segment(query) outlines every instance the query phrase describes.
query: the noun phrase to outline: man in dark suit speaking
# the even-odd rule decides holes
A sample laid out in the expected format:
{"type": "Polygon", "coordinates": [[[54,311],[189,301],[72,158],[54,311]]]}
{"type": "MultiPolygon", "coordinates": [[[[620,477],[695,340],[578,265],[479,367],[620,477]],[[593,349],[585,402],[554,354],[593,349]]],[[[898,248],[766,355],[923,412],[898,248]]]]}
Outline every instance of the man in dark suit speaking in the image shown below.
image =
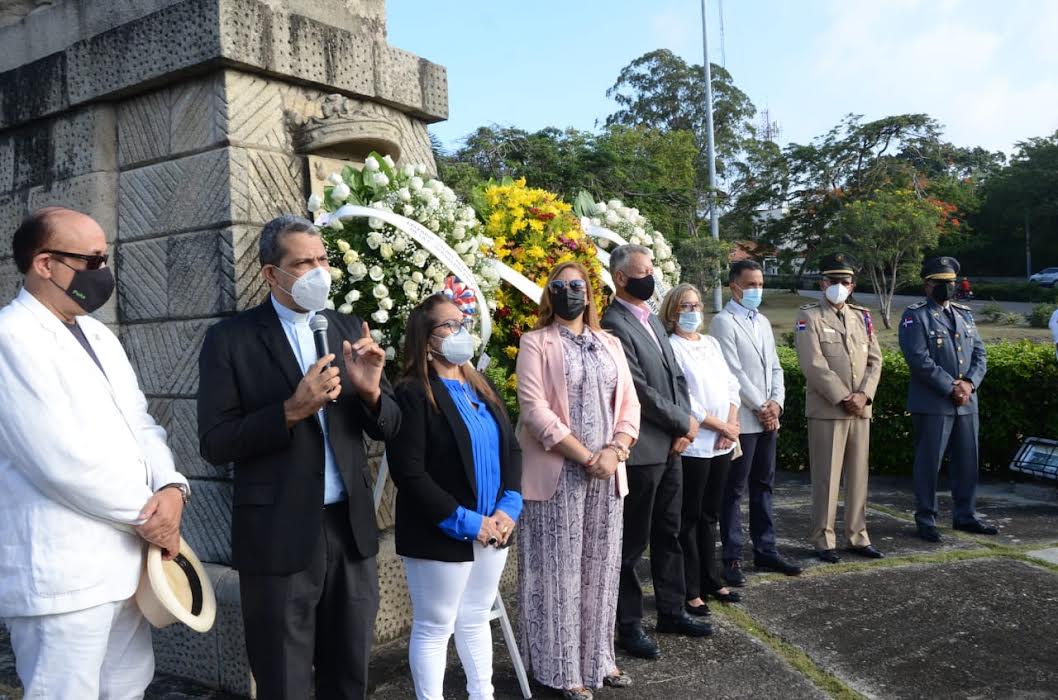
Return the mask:
{"type": "Polygon", "coordinates": [[[622,245],[612,250],[609,264],[617,294],[603,315],[601,325],[621,341],[641,407],[640,436],[627,461],[629,491],[624,504],[624,528],[618,599],[618,646],[636,657],[655,658],[660,654],[657,644],[642,630],[643,594],[634,569],[649,543],[651,568],[658,614],[657,632],[704,636],[712,633],[711,625],[690,618],[683,608],[686,602],[682,550],[678,541],[683,493],[682,467],[679,455],[697,435],[698,423],[691,412],[685,380],[673,353],[664,327],[646,304],[655,290],[651,250],[639,245],[622,245]]]}
{"type": "Polygon", "coordinates": [[[324,243],[312,223],[299,217],[281,216],[262,228],[259,252],[262,274],[272,292],[264,303],[213,326],[207,334],[199,361],[198,431],[202,456],[215,465],[234,463],[232,538],[233,565],[240,573],[240,589],[247,650],[259,698],[308,698],[314,667],[317,698],[366,698],[369,655],[379,598],[375,556],[378,550],[377,530],[363,434],[385,441],[397,434],[401,415],[382,372],[385,356],[360,319],[325,310],[331,279],[324,243]],[[337,363],[333,353],[318,359],[309,322],[320,313],[328,320],[328,346],[343,356],[337,363]]]}

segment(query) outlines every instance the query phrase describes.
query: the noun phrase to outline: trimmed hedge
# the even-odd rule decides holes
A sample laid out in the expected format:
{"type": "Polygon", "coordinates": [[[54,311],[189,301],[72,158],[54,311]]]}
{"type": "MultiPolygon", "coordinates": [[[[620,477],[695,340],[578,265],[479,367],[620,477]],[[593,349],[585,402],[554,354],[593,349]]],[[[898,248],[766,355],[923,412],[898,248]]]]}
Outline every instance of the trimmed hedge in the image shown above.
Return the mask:
{"type": "MultiPolygon", "coordinates": [[[[1058,366],[1052,345],[1026,341],[987,345],[988,371],[979,392],[980,429],[979,444],[982,471],[1005,473],[1023,438],[1029,436],[1058,438],[1058,366]]],[[[883,350],[883,372],[873,405],[870,460],[872,473],[911,474],[914,452],[911,417],[905,410],[909,371],[900,351],[883,350]]],[[[804,380],[793,348],[779,347],[778,351],[785,374],[786,402],[778,444],[778,467],[795,471],[808,469],[807,423],[804,414],[804,380]]]]}

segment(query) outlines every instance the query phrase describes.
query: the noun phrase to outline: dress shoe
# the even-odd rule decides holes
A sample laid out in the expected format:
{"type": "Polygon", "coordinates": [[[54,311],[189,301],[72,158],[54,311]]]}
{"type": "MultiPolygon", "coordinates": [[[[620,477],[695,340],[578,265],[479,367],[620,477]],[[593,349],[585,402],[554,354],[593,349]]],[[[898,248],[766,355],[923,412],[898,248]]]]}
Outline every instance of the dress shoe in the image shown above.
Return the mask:
{"type": "Polygon", "coordinates": [[[724,562],[722,576],[727,585],[737,587],[742,587],[746,585],[746,579],[741,570],[741,564],[740,560],[729,560],[724,562]]]}
{"type": "Polygon", "coordinates": [[[660,655],[660,650],[656,643],[645,633],[639,624],[619,628],[617,639],[617,646],[632,656],[648,659],[657,659],[660,655]]]}
{"type": "Polygon", "coordinates": [[[729,591],[726,593],[713,592],[711,595],[717,600],[727,604],[740,602],[741,598],[739,593],[736,591],[729,591]]]}
{"type": "Polygon", "coordinates": [[[974,519],[967,522],[953,525],[954,529],[971,533],[985,535],[998,535],[998,530],[994,526],[988,525],[976,519],[974,519]]]}
{"type": "Polygon", "coordinates": [[[616,688],[625,688],[632,685],[632,678],[623,671],[617,671],[615,673],[605,676],[603,680],[603,685],[607,687],[616,688]]]}
{"type": "Polygon", "coordinates": [[[583,688],[569,689],[561,689],[561,695],[564,700],[593,700],[593,694],[590,689],[581,687],[583,688]]]}
{"type": "Polygon", "coordinates": [[[849,547],[849,551],[860,556],[873,559],[880,559],[885,557],[884,553],[877,549],[871,544],[860,547],[849,547]]]}
{"type": "Polygon", "coordinates": [[[656,628],[658,633],[680,634],[695,637],[705,637],[711,635],[713,631],[709,623],[694,619],[682,612],[677,615],[663,615],[659,613],[656,628]]]}
{"type": "Polygon", "coordinates": [[[816,550],[815,553],[818,558],[824,562],[829,563],[838,563],[841,561],[840,557],[835,549],[828,549],[824,550],[816,550]]]}
{"type": "Polygon", "coordinates": [[[934,526],[919,526],[918,531],[918,536],[922,539],[928,542],[937,543],[941,541],[941,535],[938,529],[934,526]]]}
{"type": "Polygon", "coordinates": [[[688,603],[685,604],[685,609],[688,614],[692,616],[708,616],[711,614],[707,604],[703,603],[704,604],[695,606],[688,603]]]}
{"type": "Polygon", "coordinates": [[[787,576],[799,576],[802,572],[802,568],[784,560],[777,555],[766,557],[754,557],[754,563],[755,567],[762,570],[771,571],[783,574],[787,576]]]}

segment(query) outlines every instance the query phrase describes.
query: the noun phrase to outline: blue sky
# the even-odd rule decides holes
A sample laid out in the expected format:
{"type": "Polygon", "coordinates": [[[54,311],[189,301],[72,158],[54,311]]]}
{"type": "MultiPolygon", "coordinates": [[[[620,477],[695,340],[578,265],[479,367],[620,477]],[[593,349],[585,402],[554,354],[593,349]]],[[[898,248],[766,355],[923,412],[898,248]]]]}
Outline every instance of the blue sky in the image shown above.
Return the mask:
{"type": "MultiPolygon", "coordinates": [[[[725,66],[759,109],[766,107],[782,129],[780,142],[806,142],[830,129],[845,113],[856,112],[871,118],[906,112],[926,112],[943,122],[947,139],[959,145],[978,145],[1010,152],[1016,140],[1052,134],[1058,127],[1058,0],[727,0],[723,3],[725,66]]],[[[669,48],[689,62],[702,63],[700,0],[521,0],[387,0],[388,43],[447,66],[450,108],[449,120],[430,127],[450,149],[478,125],[495,123],[533,130],[548,126],[594,129],[616,107],[604,94],[625,64],[655,48],[669,48]]],[[[709,0],[710,59],[720,65],[719,0],[709,0]]]]}

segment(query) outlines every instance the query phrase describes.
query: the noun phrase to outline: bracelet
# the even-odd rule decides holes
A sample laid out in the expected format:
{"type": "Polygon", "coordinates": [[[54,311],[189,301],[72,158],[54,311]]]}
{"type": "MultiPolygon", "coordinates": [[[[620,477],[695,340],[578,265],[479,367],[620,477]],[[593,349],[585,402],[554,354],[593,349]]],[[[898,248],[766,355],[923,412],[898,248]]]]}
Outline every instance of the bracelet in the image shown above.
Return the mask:
{"type": "Polygon", "coordinates": [[[615,454],[619,462],[626,462],[629,456],[629,450],[625,447],[616,442],[610,442],[605,447],[611,449],[615,454]]]}

